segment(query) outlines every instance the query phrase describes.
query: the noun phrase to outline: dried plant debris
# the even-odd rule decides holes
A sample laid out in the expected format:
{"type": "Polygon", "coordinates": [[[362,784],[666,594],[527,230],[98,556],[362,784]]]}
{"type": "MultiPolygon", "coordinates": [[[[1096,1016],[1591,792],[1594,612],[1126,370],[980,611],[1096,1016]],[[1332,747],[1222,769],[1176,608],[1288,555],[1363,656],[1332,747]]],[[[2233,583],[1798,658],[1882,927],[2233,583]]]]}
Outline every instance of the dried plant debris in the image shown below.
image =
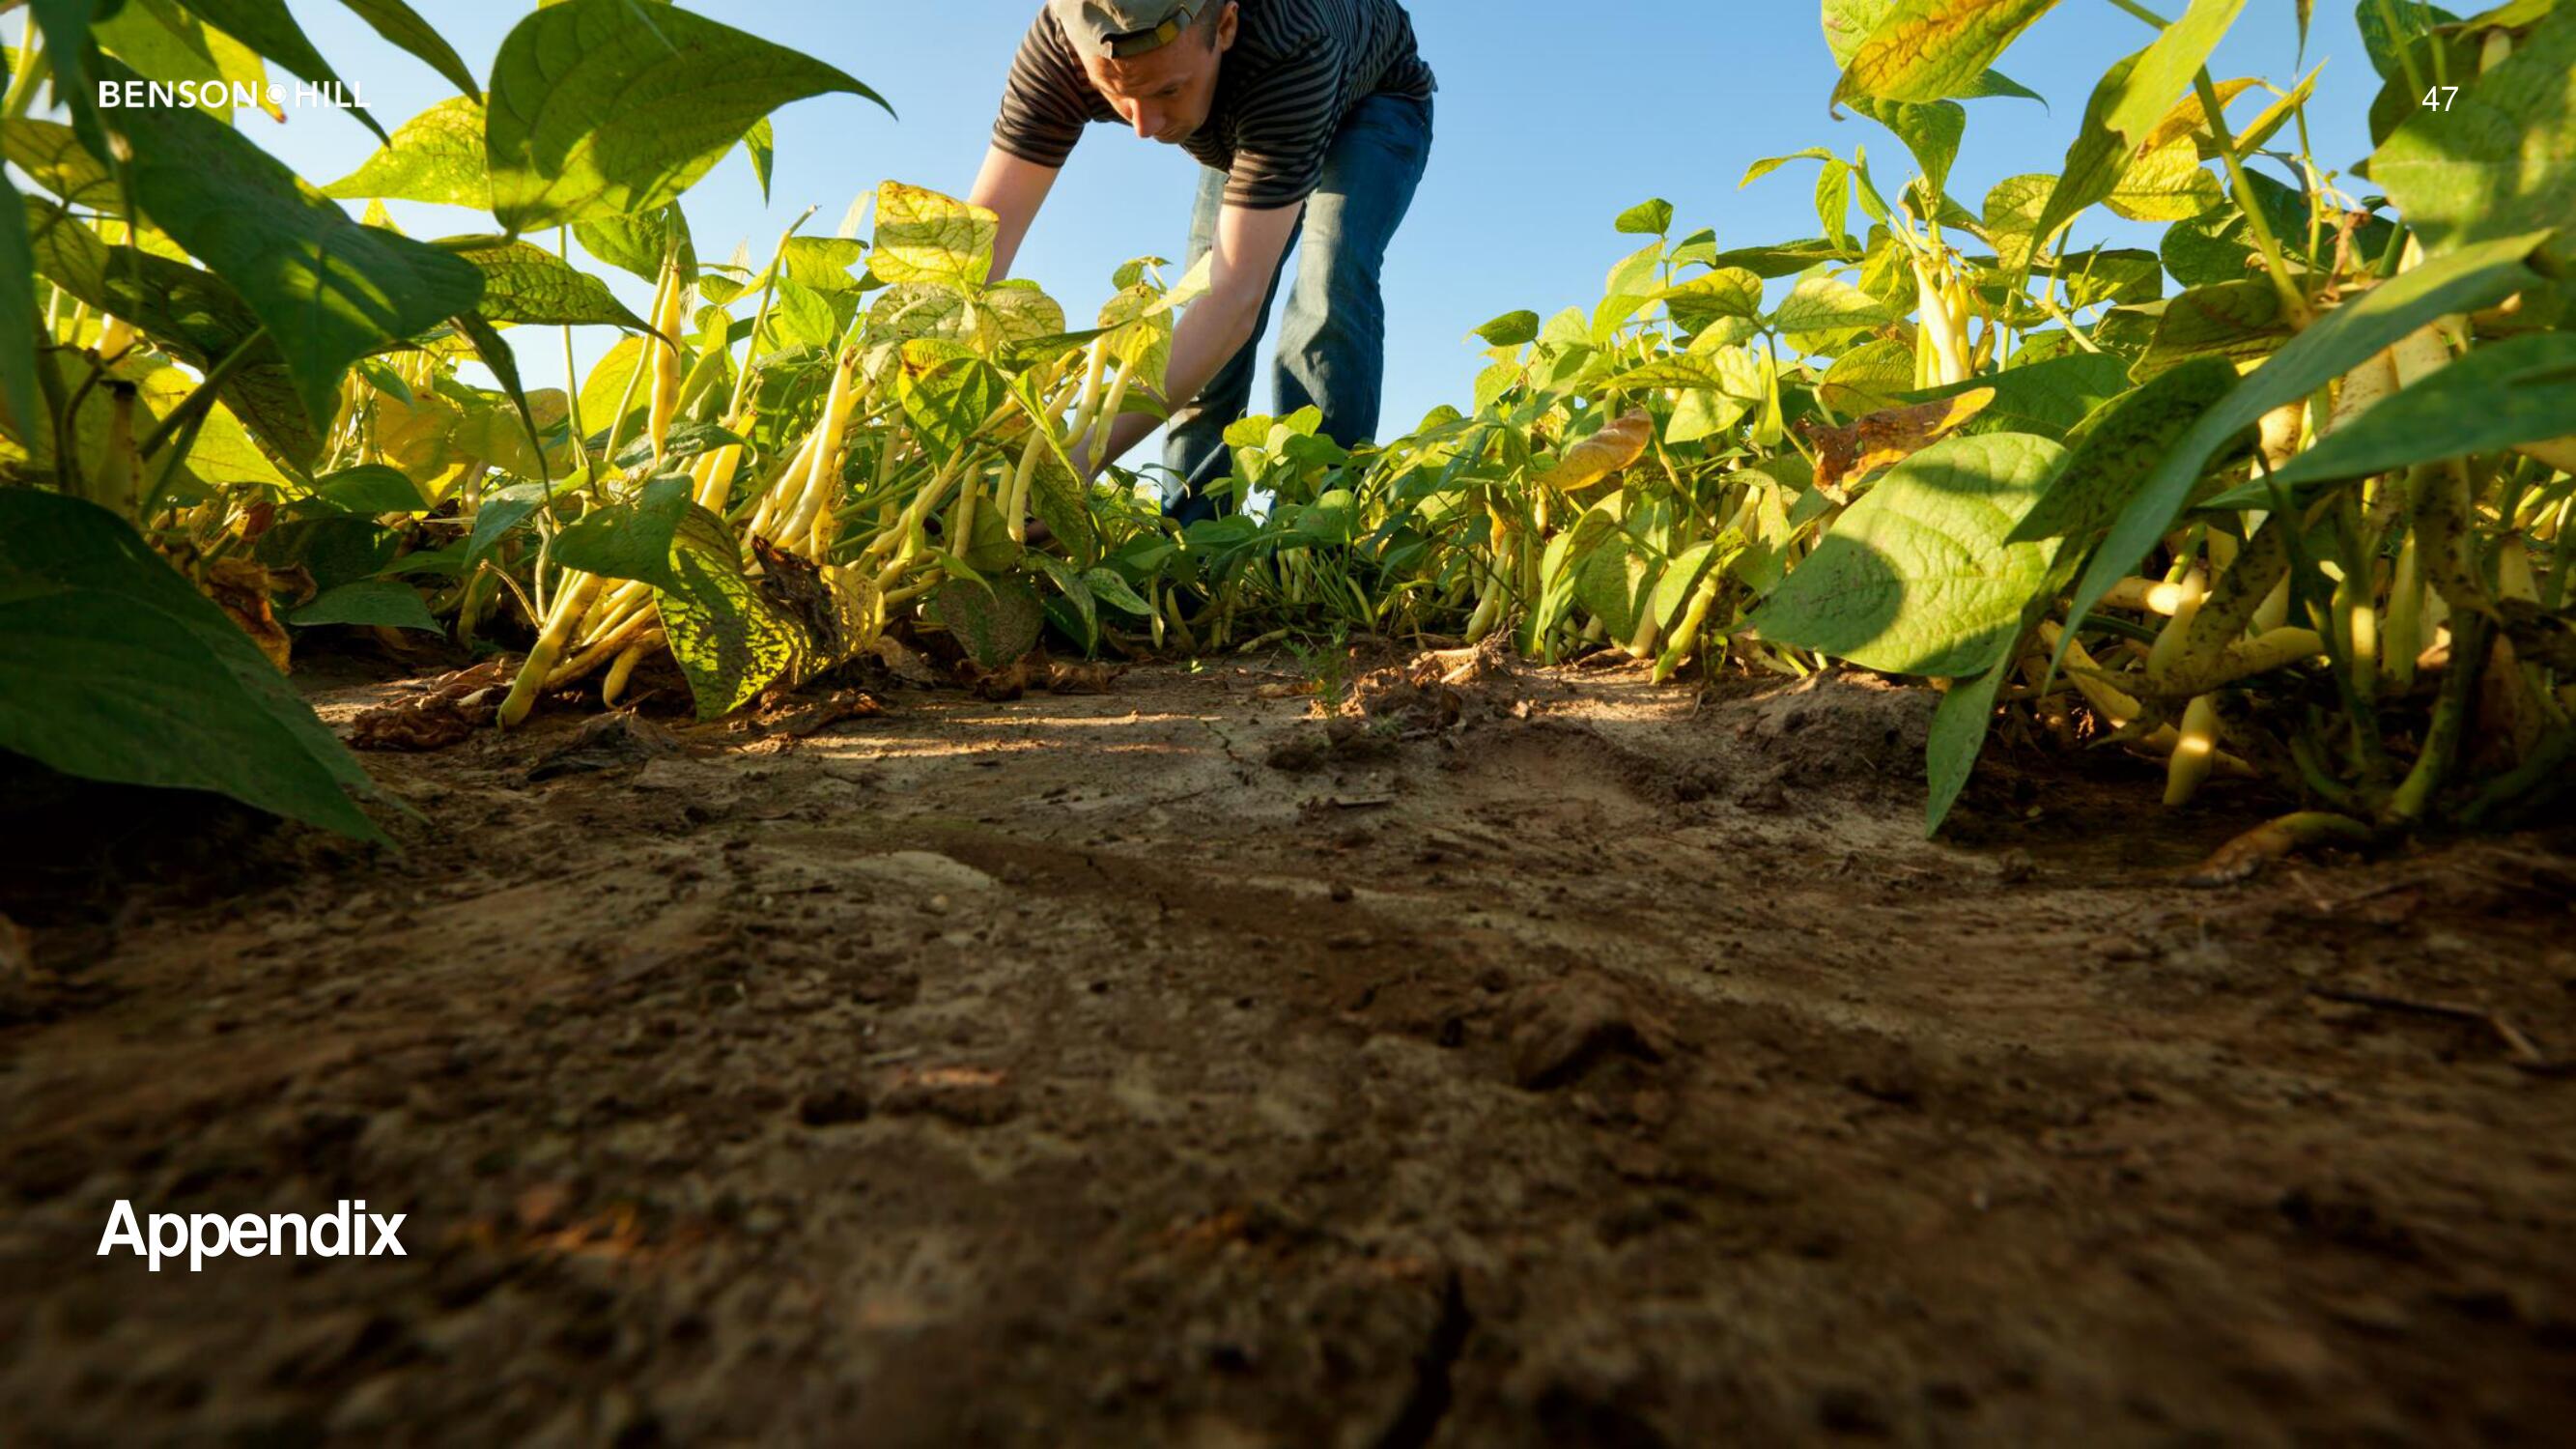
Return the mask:
{"type": "Polygon", "coordinates": [[[654,759],[682,751],[682,744],[669,730],[642,717],[636,710],[630,709],[588,720],[570,740],[548,751],[523,777],[530,785],[570,775],[602,772],[640,766],[654,759]]]}
{"type": "Polygon", "coordinates": [[[360,712],[353,721],[348,743],[357,750],[428,751],[451,747],[491,724],[513,671],[507,661],[493,660],[439,677],[420,692],[360,712]]]}

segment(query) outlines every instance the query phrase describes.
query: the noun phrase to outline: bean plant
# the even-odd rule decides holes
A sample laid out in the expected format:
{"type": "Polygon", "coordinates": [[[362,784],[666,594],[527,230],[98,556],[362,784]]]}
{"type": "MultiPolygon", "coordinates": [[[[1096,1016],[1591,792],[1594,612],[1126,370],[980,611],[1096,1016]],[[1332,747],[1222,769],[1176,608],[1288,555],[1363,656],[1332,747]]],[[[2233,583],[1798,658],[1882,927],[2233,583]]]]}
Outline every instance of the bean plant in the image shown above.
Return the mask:
{"type": "Polygon", "coordinates": [[[497,728],[577,700],[617,705],[666,656],[710,719],[895,646],[944,636],[969,673],[1005,670],[1033,650],[1174,656],[1377,638],[1509,645],[1539,662],[1616,650],[1652,673],[1812,672],[1836,661],[1936,686],[1927,828],[1938,830],[1996,726],[2158,759],[2177,809],[2215,775],[2258,777],[2296,804],[2250,850],[2534,819],[2576,779],[2576,613],[2566,595],[2576,407],[2566,268],[2576,257],[2576,8],[2519,0],[2464,19],[2412,0],[2361,0],[2357,17],[2382,89],[2369,118],[2374,154],[2347,173],[2309,143],[2315,73],[2284,83],[2209,70],[2246,0],[2192,0],[2171,18],[2128,0],[2066,6],[2141,42],[2095,85],[2056,173],[2010,177],[1971,204],[1950,189],[1971,119],[2038,109],[1998,63],[2052,0],[1824,0],[1823,37],[1842,73],[1831,98],[1895,142],[1763,160],[1745,185],[1814,181],[1814,236],[1726,247],[1656,199],[1616,218],[1633,243],[1591,305],[1488,321],[1471,397],[1391,441],[1345,447],[1309,412],[1237,424],[1221,517],[1177,526],[1150,476],[1076,469],[1116,417],[1158,408],[1174,319],[1204,284],[1149,256],[1118,269],[1105,307],[1077,320],[1032,282],[992,280],[993,216],[940,193],[887,182],[830,237],[801,220],[765,250],[702,259],[680,198],[737,147],[768,182],[775,107],[865,85],[801,53],[672,6],[576,0],[534,10],[479,79],[399,0],[344,2],[458,86],[347,177],[312,187],[208,109],[96,107],[97,81],[331,75],[281,5],[134,0],[107,16],[70,1],[35,4],[0,126],[26,195],[0,213],[0,526],[0,745],[76,773],[223,790],[279,813],[365,835],[364,778],[280,681],[300,631],[337,625],[440,633],[511,659],[497,728]],[[392,198],[486,210],[488,233],[406,238],[378,203],[392,198]],[[585,377],[571,374],[570,326],[627,333],[585,377]],[[575,255],[654,288],[633,313],[575,255]],[[2078,243],[2102,211],[2154,246],[2078,243]]]}

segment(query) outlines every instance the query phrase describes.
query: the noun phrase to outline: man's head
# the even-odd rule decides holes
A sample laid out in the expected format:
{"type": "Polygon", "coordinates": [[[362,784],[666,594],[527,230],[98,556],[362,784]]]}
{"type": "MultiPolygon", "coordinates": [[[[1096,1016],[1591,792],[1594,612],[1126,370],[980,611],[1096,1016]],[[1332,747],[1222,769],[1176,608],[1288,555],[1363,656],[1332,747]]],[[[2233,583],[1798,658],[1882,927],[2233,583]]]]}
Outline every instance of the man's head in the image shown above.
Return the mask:
{"type": "Polygon", "coordinates": [[[1223,54],[1234,44],[1239,24],[1238,0],[1048,0],[1081,60],[1091,83],[1140,136],[1174,145],[1186,140],[1204,124],[1212,108],[1223,54]]]}

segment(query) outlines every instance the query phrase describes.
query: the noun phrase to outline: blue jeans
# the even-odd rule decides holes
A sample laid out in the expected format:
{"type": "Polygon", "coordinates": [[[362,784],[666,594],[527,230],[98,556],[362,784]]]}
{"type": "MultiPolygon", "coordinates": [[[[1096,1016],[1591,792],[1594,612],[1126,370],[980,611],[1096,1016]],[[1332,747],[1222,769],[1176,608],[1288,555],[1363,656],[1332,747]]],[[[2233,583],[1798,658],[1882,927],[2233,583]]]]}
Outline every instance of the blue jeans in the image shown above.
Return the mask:
{"type": "MultiPolygon", "coordinates": [[[[1320,432],[1346,447],[1372,439],[1378,427],[1384,371],[1385,310],[1379,281],[1387,248],[1411,203],[1427,162],[1433,129],[1429,102],[1380,93],[1364,99],[1343,122],[1328,151],[1318,189],[1309,199],[1289,246],[1299,266],[1289,298],[1276,359],[1274,415],[1283,417],[1312,404],[1322,412],[1320,432]]],[[[1222,433],[1247,412],[1259,348],[1288,260],[1284,254],[1250,338],[1193,400],[1173,416],[1167,433],[1164,464],[1187,485],[1166,511],[1184,524],[1216,516],[1219,507],[1207,489],[1229,474],[1232,459],[1222,433]]],[[[1188,256],[1192,266],[1212,247],[1228,175],[1206,168],[1198,189],[1188,256]]]]}

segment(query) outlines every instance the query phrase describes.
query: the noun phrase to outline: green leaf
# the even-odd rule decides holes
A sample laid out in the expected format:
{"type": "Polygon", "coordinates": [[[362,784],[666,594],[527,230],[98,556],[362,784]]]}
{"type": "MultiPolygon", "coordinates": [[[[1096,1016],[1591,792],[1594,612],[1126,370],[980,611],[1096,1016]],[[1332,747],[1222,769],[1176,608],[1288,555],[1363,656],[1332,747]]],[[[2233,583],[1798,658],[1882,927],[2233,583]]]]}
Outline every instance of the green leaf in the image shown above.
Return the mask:
{"type": "Polygon", "coordinates": [[[0,172],[0,406],[5,406],[10,423],[31,446],[39,430],[39,389],[35,343],[39,322],[34,303],[35,262],[26,224],[26,212],[13,185],[0,172]]]}
{"type": "Polygon", "coordinates": [[[2328,312],[2245,379],[2183,437],[2124,508],[2078,584],[2068,616],[2068,638],[2112,585],[2133,572],[2181,513],[2210,458],[2231,439],[2279,406],[2305,398],[2436,317],[2486,308],[2541,280],[2523,263],[2543,239],[2535,234],[2470,245],[2403,273],[2328,312]]]}
{"type": "Polygon", "coordinates": [[[686,479],[677,479],[681,507],[667,542],[667,560],[655,595],[657,609],[674,655],[690,685],[700,719],[711,720],[732,712],[800,665],[807,638],[793,620],[766,599],[744,572],[734,537],[721,519],[687,501],[686,479]]]}
{"type": "Polygon", "coordinates": [[[1824,336],[1887,325],[1898,319],[1886,305],[1853,286],[1832,277],[1818,276],[1800,280],[1772,317],[1772,324],[1782,333],[1796,336],[1824,336]]]}
{"type": "Polygon", "coordinates": [[[1754,408],[1754,402],[1707,390],[1693,390],[1684,393],[1675,406],[1664,432],[1666,444],[1676,447],[1700,441],[1732,427],[1754,408]]]}
{"type": "Polygon", "coordinates": [[[2137,58],[2103,112],[2104,125],[2135,148],[2178,101],[2193,88],[2195,78],[2243,10],[2247,0],[2191,0],[2183,16],[2167,27],[2137,58]]]}
{"type": "Polygon", "coordinates": [[[1762,279],[1748,269],[1727,267],[1714,270],[1654,294],[1653,300],[1662,302],[1676,325],[1686,333],[1697,334],[1716,321],[1730,317],[1751,320],[1759,316],[1763,299],[1762,279]]]}
{"type": "Polygon", "coordinates": [[[1102,542],[1089,501],[1089,488],[1052,449],[1041,451],[1031,490],[1031,513],[1053,533],[1063,551],[1078,565],[1088,568],[1101,558],[1102,542]]]}
{"type": "Polygon", "coordinates": [[[1610,535],[1578,561],[1574,569],[1573,589],[1576,604],[1602,623],[1611,640],[1624,643],[1634,638],[1642,622],[1650,614],[1665,571],[1661,559],[1644,549],[1625,533],[1610,535]]]}
{"type": "Polygon", "coordinates": [[[1846,352],[1831,364],[1818,386],[1826,405],[1845,416],[1857,416],[1900,406],[1905,393],[1913,387],[1916,371],[1916,358],[1913,346],[1900,341],[1876,340],[1846,352]]]}
{"type": "Polygon", "coordinates": [[[2088,206],[2108,201],[2115,212],[2131,220],[2178,220],[2204,212],[2219,199],[2215,178],[2199,170],[2198,151],[2187,134],[2142,157],[2139,151],[2171,109],[2191,90],[2194,78],[2243,9],[2246,0],[2192,0],[2186,12],[2145,49],[2117,63],[2098,84],[2089,101],[2081,131],[2067,153],[2060,180],[2034,230],[2043,242],[2088,206]]]}
{"type": "Polygon", "coordinates": [[[72,206],[122,218],[125,212],[124,199],[111,173],[81,142],[72,127],[34,117],[14,117],[0,124],[0,146],[5,146],[5,157],[41,186],[72,206]]]}
{"type": "Polygon", "coordinates": [[[905,344],[902,378],[898,387],[905,416],[935,460],[945,463],[968,448],[971,438],[1009,398],[1008,380],[992,365],[977,357],[940,359],[935,341],[905,344]]]}
{"type": "Polygon", "coordinates": [[[982,285],[990,273],[998,223],[993,212],[937,192],[888,181],[879,190],[875,239],[870,268],[879,279],[892,284],[919,283],[971,288],[982,285]]]}
{"type": "Polygon", "coordinates": [[[402,535],[378,525],[373,518],[341,513],[328,513],[280,521],[259,536],[251,552],[257,561],[273,569],[304,568],[318,589],[327,590],[348,582],[377,576],[392,568],[402,545],[402,535]]]}
{"type": "Polygon", "coordinates": [[[70,772],[109,779],[220,790],[265,809],[369,839],[383,838],[343,791],[374,792],[363,769],[232,620],[169,567],[124,520],[92,504],[33,489],[0,487],[0,598],[69,599],[71,606],[0,623],[0,652],[23,647],[45,657],[31,666],[0,663],[0,745],[70,772]],[[162,730],[202,730],[220,741],[201,749],[162,730]],[[128,678],[109,667],[109,655],[144,668],[144,678],[128,678]],[[103,633],[108,651],[93,655],[77,635],[103,633]],[[121,622],[158,620],[135,625],[144,638],[117,638],[121,622]],[[37,743],[39,737],[62,741],[60,758],[37,743]]]}
{"type": "MultiPolygon", "coordinates": [[[[359,223],[302,184],[287,167],[228,126],[185,107],[119,109],[114,123],[133,151],[126,174],[147,215],[236,289],[280,349],[310,419],[321,429],[337,414],[340,378],[356,359],[407,340],[476,304],[481,279],[470,265],[433,247],[359,223]]],[[[104,61],[101,75],[114,80],[123,68],[104,61]]]]}
{"type": "Polygon", "coordinates": [[[2061,257],[2054,269],[2054,276],[2066,286],[2071,303],[2079,309],[2105,302],[2137,306],[2162,299],[2163,268],[2158,254],[2140,249],[2097,249],[2061,257]]]}
{"type": "Polygon", "coordinates": [[[1576,605],[1576,587],[1585,561],[1619,535],[1619,524],[1610,510],[1598,505],[1586,510],[1572,526],[1551,538],[1541,556],[1539,595],[1520,628],[1523,652],[1544,653],[1542,645],[1576,605]]]}
{"type": "Polygon", "coordinates": [[[988,581],[950,578],[931,595],[927,612],[950,632],[971,661],[987,672],[1000,669],[1025,656],[1036,645],[1043,623],[1043,612],[1033,590],[1020,578],[1009,577],[988,581]]]}
{"type": "MultiPolygon", "coordinates": [[[[728,445],[741,446],[748,442],[739,434],[713,423],[678,421],[671,427],[659,456],[664,472],[728,445]]],[[[649,438],[637,437],[630,440],[610,466],[620,470],[646,468],[656,462],[657,452],[649,438]]]]}
{"type": "Polygon", "coordinates": [[[2025,606],[2045,585],[2054,543],[2007,545],[2005,541],[2064,454],[2057,444],[2032,435],[1994,434],[1944,440],[1898,464],[1843,514],[1816,550],[1773,591],[1749,620],[1769,642],[1819,651],[1886,672],[1951,677],[1973,676],[1996,664],[2018,634],[2025,606]]]}
{"type": "Polygon", "coordinates": [[[1159,269],[1168,268],[1171,264],[1167,258],[1151,255],[1129,259],[1114,270],[1111,283],[1113,290],[1124,291],[1144,283],[1159,269]]]}
{"type": "Polygon", "coordinates": [[[2131,91],[2131,80],[2148,53],[2143,51],[2117,61],[2096,86],[2075,139],[2071,142],[2053,187],[2030,221],[2026,234],[2034,247],[2044,244],[2079,213],[2110,196],[2136,155],[2136,138],[2113,129],[2108,118],[2131,91]]]}
{"type": "Polygon", "coordinates": [[[1795,275],[1820,263],[1842,259],[1843,251],[1835,242],[1819,238],[1779,245],[1739,249],[1717,255],[1710,264],[1715,269],[1742,268],[1765,280],[1795,275]]]}
{"type": "Polygon", "coordinates": [[[2041,95],[1998,71],[1989,69],[1962,93],[1954,97],[1961,100],[2010,97],[2045,102],[2041,95]]]}
{"type": "Polygon", "coordinates": [[[1034,560],[1056,586],[1057,594],[1044,600],[1047,619],[1082,648],[1087,656],[1096,652],[1100,637],[1097,601],[1082,576],[1068,565],[1049,555],[1039,554],[1034,560]]]}
{"type": "Polygon", "coordinates": [[[218,395],[268,447],[299,466],[311,466],[324,443],[273,340],[256,336],[261,323],[238,293],[214,275],[131,247],[109,247],[60,208],[30,198],[25,209],[37,272],[80,302],[131,322],[174,357],[203,373],[247,343],[251,350],[218,395]]]}
{"type": "Polygon", "coordinates": [[[2281,296],[2268,280],[2250,278],[2189,289],[2165,301],[2158,312],[2156,328],[2148,348],[2132,374],[2143,381],[2193,358],[2216,356],[2242,362],[2257,360],[2275,353],[2292,335],[2291,326],[2281,313],[2281,296]]]}
{"type": "Polygon", "coordinates": [[[364,840],[383,840],[382,832],[344,796],[338,784],[268,708],[207,652],[199,635],[177,620],[106,591],[67,589],[33,595],[0,593],[0,745],[65,773],[119,783],[216,791],[260,809],[364,840]]]}
{"type": "Polygon", "coordinates": [[[1539,334],[1540,318],[1534,311],[1520,310],[1503,314],[1475,329],[1473,333],[1494,347],[1516,347],[1535,341],[1539,334]]]}
{"type": "Polygon", "coordinates": [[[1154,607],[1121,575],[1106,567],[1097,567],[1084,572],[1082,580],[1098,602],[1107,604],[1137,618],[1148,618],[1155,612],[1154,607]]]}
{"type": "Polygon", "coordinates": [[[682,586],[672,572],[676,534],[692,508],[690,481],[684,477],[656,479],[644,485],[635,499],[598,508],[565,527],[555,538],[548,555],[558,565],[603,577],[640,580],[661,588],[676,589],[682,586]]]}
{"type": "Polygon", "coordinates": [[[1803,160],[1814,160],[1827,163],[1829,167],[1839,160],[1831,150],[1823,147],[1809,147],[1796,152],[1763,158],[1752,162],[1739,184],[1739,190],[1747,187],[1794,161],[1803,160]]]}
{"type": "Polygon", "coordinates": [[[1676,213],[1672,203],[1659,197],[1627,209],[1614,222],[1615,229],[1622,234],[1663,236],[1669,233],[1676,213]]]}
{"type": "Polygon", "coordinates": [[[414,587],[395,580],[361,580],[331,589],[289,615],[286,622],[297,626],[348,625],[399,628],[434,634],[444,633],[414,587]]]}
{"type": "Polygon", "coordinates": [[[851,270],[865,261],[866,245],[854,239],[842,238],[790,237],[782,252],[785,279],[817,291],[840,292],[861,290],[862,280],[851,270]]]}
{"type": "Polygon", "coordinates": [[[2430,5],[2421,0],[2357,0],[2356,20],[2367,58],[2376,72],[2385,80],[2404,80],[2401,52],[2440,27],[2458,25],[2460,17],[2439,6],[2430,5]],[[2388,20],[2393,17],[2399,29],[2392,33],[2388,20]]]}
{"type": "Polygon", "coordinates": [[[2423,109],[2380,148],[2369,164],[2369,176],[2391,197],[2430,253],[2436,254],[2549,226],[2561,229],[2550,251],[2563,264],[2576,257],[2576,127],[2576,6],[2561,5],[2538,25],[2510,57],[2468,86],[2448,109],[2423,109]]]}
{"type": "Polygon", "coordinates": [[[392,513],[415,513],[425,511],[428,506],[415,482],[400,471],[382,464],[363,464],[344,469],[317,480],[315,490],[318,496],[341,510],[370,516],[392,513]]]}
{"type": "Polygon", "coordinates": [[[769,201],[775,148],[774,130],[770,119],[765,115],[754,123],[743,139],[743,144],[761,190],[764,205],[769,201]]]}
{"type": "Polygon", "coordinates": [[[601,279],[575,269],[555,254],[523,240],[492,236],[449,238],[435,244],[470,263],[483,275],[483,291],[475,312],[488,321],[556,325],[610,325],[637,332],[649,331],[647,323],[618,300],[601,279]]]}
{"type": "Polygon", "coordinates": [[[2087,420],[2046,492],[2022,519],[2009,540],[2022,543],[2056,536],[2088,540],[2111,521],[2182,436],[2234,388],[2238,378],[2234,365],[2220,357],[2201,357],[2177,366],[2105,405],[2087,420]]]}
{"type": "Polygon", "coordinates": [[[1927,777],[1929,788],[1926,813],[1926,838],[1935,835],[1967,784],[1989,734],[2000,692],[2011,670],[2011,660],[2001,661],[1972,678],[1954,680],[1935,712],[1927,743],[1927,777]]]}
{"type": "MultiPolygon", "coordinates": [[[[577,409],[584,425],[601,441],[617,429],[620,400],[627,404],[623,420],[633,423],[649,413],[649,377],[629,388],[630,380],[643,357],[644,341],[639,336],[626,336],[611,346],[583,381],[577,409]]],[[[630,426],[622,431],[628,440],[638,435],[638,428],[630,426]]]]}
{"type": "Polygon", "coordinates": [[[1709,358],[1687,355],[1660,357],[1619,374],[1600,385],[1604,393],[1670,389],[1704,389],[1730,393],[1739,396],[1760,393],[1758,377],[1750,378],[1709,358]]]}
{"type": "Polygon", "coordinates": [[[468,562],[478,561],[498,547],[505,538],[523,524],[554,495],[546,483],[528,482],[509,485],[486,493],[474,517],[473,528],[467,543],[468,562]]]}
{"type": "Polygon", "coordinates": [[[75,130],[99,157],[111,154],[99,118],[95,86],[87,68],[87,57],[93,52],[89,34],[101,8],[101,0],[30,0],[31,20],[42,36],[44,57],[52,72],[52,95],[71,111],[75,130]]]}
{"type": "Polygon", "coordinates": [[[2561,437],[2576,429],[2576,334],[2549,331],[2484,344],[2348,422],[2272,476],[2283,485],[2366,477],[2422,463],[2472,455],[2561,437]]]}
{"type": "Polygon", "coordinates": [[[1832,98],[1836,102],[1859,96],[1906,102],[1935,102],[1974,88],[1990,64],[2031,24],[2053,7],[2057,0],[1897,0],[1851,55],[1832,98]]]}
{"type": "MultiPolygon", "coordinates": [[[[173,7],[168,0],[127,0],[122,7],[94,27],[93,34],[102,49],[121,60],[149,80],[214,87],[213,91],[199,90],[201,108],[226,121],[234,118],[230,81],[265,82],[264,67],[257,76],[229,73],[227,66],[216,58],[216,39],[199,20],[173,7]]],[[[255,65],[258,59],[236,43],[229,47],[255,65]]]]}
{"type": "Polygon", "coordinates": [[[798,347],[828,349],[838,340],[846,321],[826,294],[782,278],[776,284],[769,315],[757,344],[760,353],[767,354],[798,347]]]}
{"type": "Polygon", "coordinates": [[[2258,255],[2245,214],[2230,206],[2168,226],[2159,243],[2159,257],[2165,269],[2185,287],[2244,279],[2249,273],[2248,263],[2258,255]]]}
{"type": "Polygon", "coordinates": [[[469,96],[456,96],[442,101],[404,122],[359,168],[323,189],[325,195],[341,199],[390,198],[488,211],[493,203],[484,139],[485,119],[483,104],[469,96]]]}
{"type": "Polygon", "coordinates": [[[486,136],[496,216],[514,233],[566,222],[649,211],[681,195],[743,138],[753,122],[790,101],[837,90],[885,105],[881,97],[837,68],[687,10],[656,6],[649,16],[627,0],[569,0],[528,14],[505,38],[493,65],[486,136]]]}
{"type": "MultiPolygon", "coordinates": [[[[184,0],[189,9],[214,26],[290,72],[316,84],[333,86],[354,95],[318,52],[288,10],[284,0],[184,0]]],[[[352,103],[348,109],[381,139],[389,139],[383,127],[362,107],[352,103]]]]}
{"type": "Polygon", "coordinates": [[[479,101],[480,91],[476,76],[447,41],[403,0],[340,0],[348,8],[384,38],[425,62],[466,95],[479,101]]]}
{"type": "Polygon", "coordinates": [[[573,236],[592,257],[626,271],[650,285],[658,285],[668,243],[676,236],[683,275],[697,272],[694,249],[686,219],[676,202],[633,215],[606,216],[573,223],[573,236]]]}
{"type": "Polygon", "coordinates": [[[1949,100],[1920,103],[1863,99],[1854,102],[1854,109],[1885,126],[1903,141],[1926,177],[1934,197],[1943,192],[1963,139],[1966,120],[1965,108],[1949,100]]]}
{"type": "Polygon", "coordinates": [[[1983,202],[1982,221],[1986,240],[1997,249],[1999,261],[2006,269],[2018,271],[2032,264],[2038,252],[2040,241],[2039,224],[2061,179],[2044,174],[2026,174],[2006,178],[1991,189],[1983,202]]]}

